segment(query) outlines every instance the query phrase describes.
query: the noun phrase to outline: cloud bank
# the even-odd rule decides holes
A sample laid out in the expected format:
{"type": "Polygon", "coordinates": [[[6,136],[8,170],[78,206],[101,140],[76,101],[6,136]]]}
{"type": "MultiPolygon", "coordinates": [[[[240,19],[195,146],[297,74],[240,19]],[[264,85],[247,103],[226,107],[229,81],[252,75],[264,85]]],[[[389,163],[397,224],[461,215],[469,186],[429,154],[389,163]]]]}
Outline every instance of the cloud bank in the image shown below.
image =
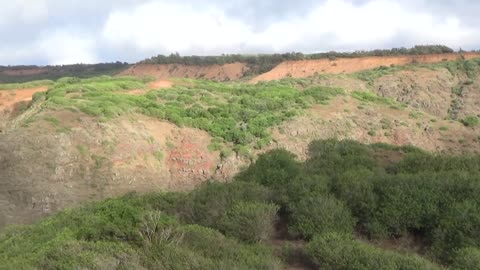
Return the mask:
{"type": "Polygon", "coordinates": [[[444,44],[453,48],[480,49],[480,20],[477,15],[480,10],[480,3],[475,0],[322,0],[318,1],[308,0],[223,1],[217,0],[202,1],[186,0],[175,1],[153,0],[106,0],[102,1],[86,0],[16,0],[0,0],[0,35],[5,37],[0,44],[0,65],[27,64],[63,64],[120,61],[134,62],[158,54],[167,54],[178,52],[183,55],[215,55],[225,53],[266,53],[296,51],[307,53],[335,50],[342,51],[398,47],[410,47],[417,44],[444,44]]]}

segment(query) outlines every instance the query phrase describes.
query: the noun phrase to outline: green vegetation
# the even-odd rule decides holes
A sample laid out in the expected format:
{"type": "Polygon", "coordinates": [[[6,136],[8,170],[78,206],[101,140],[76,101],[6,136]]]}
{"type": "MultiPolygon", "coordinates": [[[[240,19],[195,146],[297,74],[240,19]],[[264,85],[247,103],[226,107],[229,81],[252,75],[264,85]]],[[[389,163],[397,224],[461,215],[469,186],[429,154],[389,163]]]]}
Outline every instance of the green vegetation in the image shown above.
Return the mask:
{"type": "Polygon", "coordinates": [[[476,116],[466,116],[466,117],[461,120],[461,121],[465,126],[470,127],[474,127],[480,124],[480,119],[476,116]]]}
{"type": "Polygon", "coordinates": [[[311,87],[300,91],[295,87],[296,81],[292,79],[261,83],[255,85],[239,83],[222,83],[207,81],[185,80],[179,81],[177,86],[159,91],[153,90],[141,96],[128,95],[124,90],[133,89],[140,89],[145,87],[145,80],[126,77],[114,78],[105,76],[91,79],[63,78],[57,81],[46,94],[46,106],[57,107],[61,106],[77,108],[90,115],[111,118],[130,112],[136,112],[167,120],[181,126],[195,127],[209,132],[215,139],[209,149],[213,151],[221,150],[224,143],[228,143],[235,147],[236,152],[249,157],[249,147],[262,148],[271,143],[270,128],[301,113],[305,109],[310,107],[314,104],[324,103],[336,95],[344,94],[343,89],[324,87],[311,87]]]}
{"type": "Polygon", "coordinates": [[[391,99],[383,97],[381,97],[372,92],[360,91],[355,91],[353,92],[352,93],[352,97],[360,101],[365,102],[369,102],[378,104],[382,105],[386,105],[390,106],[399,104],[397,102],[391,99]]]}
{"type": "Polygon", "coordinates": [[[269,245],[275,231],[280,229],[287,244],[283,253],[287,262],[294,256],[319,269],[444,269],[478,269],[480,242],[479,233],[480,227],[480,156],[455,156],[433,155],[412,147],[399,147],[382,144],[365,145],[351,141],[324,140],[311,142],[306,162],[297,162],[294,155],[284,150],[274,150],[259,157],[257,161],[240,173],[233,181],[226,183],[208,182],[187,193],[154,193],[141,196],[133,194],[64,211],[33,225],[10,228],[0,234],[0,268],[11,269],[76,269],[80,268],[163,269],[282,269],[282,264],[269,245]],[[422,246],[402,248],[402,252],[381,250],[369,241],[396,239],[411,236],[418,238],[422,246]],[[307,244],[294,247],[288,244],[289,239],[303,239],[307,244]],[[415,254],[415,250],[424,250],[421,255],[415,254]]]}
{"type": "Polygon", "coordinates": [[[319,269],[334,270],[339,269],[360,270],[377,269],[394,270],[401,269],[424,270],[429,270],[442,269],[435,265],[420,257],[412,255],[401,255],[397,253],[376,248],[366,243],[354,239],[350,236],[336,233],[328,233],[316,237],[307,245],[307,252],[319,269]]]}
{"type": "Polygon", "coordinates": [[[31,81],[24,83],[18,83],[4,84],[0,84],[0,90],[20,89],[35,88],[35,87],[44,86],[50,86],[54,84],[54,82],[50,80],[38,80],[36,81],[31,81]]]}

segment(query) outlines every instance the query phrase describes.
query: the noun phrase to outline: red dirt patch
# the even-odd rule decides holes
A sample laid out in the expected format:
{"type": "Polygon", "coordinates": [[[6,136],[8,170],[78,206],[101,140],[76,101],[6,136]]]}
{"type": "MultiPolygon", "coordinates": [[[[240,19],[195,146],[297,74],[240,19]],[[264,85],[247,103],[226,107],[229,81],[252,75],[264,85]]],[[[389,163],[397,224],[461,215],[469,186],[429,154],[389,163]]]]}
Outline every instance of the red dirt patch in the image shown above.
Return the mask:
{"type": "Polygon", "coordinates": [[[244,73],[250,69],[243,63],[233,63],[231,64],[203,66],[193,66],[177,64],[138,64],[120,73],[119,76],[153,76],[158,79],[181,78],[201,78],[221,81],[230,80],[235,80],[243,77],[244,73]]]}
{"type": "Polygon", "coordinates": [[[0,91],[0,112],[5,111],[11,111],[15,104],[22,102],[29,102],[34,94],[38,92],[44,92],[48,90],[48,86],[42,86],[34,88],[26,89],[20,89],[4,90],[0,91]]]}
{"type": "MultiPolygon", "coordinates": [[[[453,53],[451,54],[437,54],[427,55],[405,56],[373,57],[349,58],[339,58],[335,60],[324,59],[314,60],[290,61],[283,62],[273,69],[252,79],[251,82],[255,83],[261,81],[277,80],[287,77],[291,77],[302,78],[312,76],[316,74],[332,74],[351,73],[376,68],[381,66],[402,65],[413,63],[434,63],[449,60],[456,60],[463,55],[453,53]]],[[[466,59],[480,57],[480,53],[467,53],[462,56],[466,59]]]]}

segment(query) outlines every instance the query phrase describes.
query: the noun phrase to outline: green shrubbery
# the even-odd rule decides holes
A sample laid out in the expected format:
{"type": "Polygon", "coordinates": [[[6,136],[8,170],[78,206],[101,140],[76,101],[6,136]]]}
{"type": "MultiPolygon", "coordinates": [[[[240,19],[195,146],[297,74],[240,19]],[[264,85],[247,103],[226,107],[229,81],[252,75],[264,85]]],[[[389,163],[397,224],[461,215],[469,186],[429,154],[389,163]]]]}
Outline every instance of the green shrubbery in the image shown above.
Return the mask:
{"type": "Polygon", "coordinates": [[[461,121],[465,126],[470,127],[474,127],[480,124],[480,119],[476,116],[468,116],[464,118],[461,121]]]}
{"type": "Polygon", "coordinates": [[[46,95],[47,106],[73,106],[90,115],[111,118],[130,112],[142,113],[151,116],[165,119],[180,126],[187,126],[201,129],[206,131],[216,138],[214,150],[220,150],[225,143],[233,145],[239,154],[249,156],[249,149],[253,147],[260,149],[270,144],[272,140],[270,128],[298,115],[305,109],[316,103],[323,103],[337,95],[344,94],[343,90],[337,88],[321,87],[314,87],[299,91],[293,86],[290,80],[260,83],[256,85],[237,83],[230,84],[206,81],[185,80],[175,87],[158,91],[150,91],[144,95],[136,96],[126,94],[124,90],[145,88],[145,79],[103,76],[96,78],[85,79],[73,78],[62,78],[53,85],[46,95]]]}
{"type": "MultiPolygon", "coordinates": [[[[292,154],[284,150],[274,150],[266,153],[229,183],[208,182],[187,193],[155,193],[143,196],[131,195],[88,205],[78,209],[66,210],[35,225],[9,229],[0,235],[0,261],[6,269],[128,268],[167,269],[280,269],[279,261],[268,246],[276,228],[275,237],[307,240],[306,253],[310,256],[301,258],[321,269],[440,269],[440,267],[416,255],[404,255],[374,247],[367,241],[415,237],[420,245],[411,248],[420,251],[426,257],[456,269],[474,269],[478,266],[480,219],[480,156],[450,156],[429,154],[412,147],[396,147],[383,144],[365,145],[351,141],[326,140],[312,142],[306,162],[298,162],[292,154]]],[[[295,246],[295,254],[303,254],[302,244],[295,246]]]]}
{"type": "Polygon", "coordinates": [[[305,238],[310,239],[316,234],[331,232],[349,233],[353,233],[355,221],[352,217],[349,209],[343,203],[332,196],[308,196],[293,204],[290,208],[289,229],[292,234],[301,236],[305,238]]]}
{"type": "Polygon", "coordinates": [[[335,233],[327,233],[315,237],[307,246],[307,252],[319,269],[334,270],[338,270],[342,269],[349,270],[368,270],[373,269],[396,270],[432,270],[441,268],[417,256],[411,255],[401,255],[394,252],[381,250],[358,240],[354,240],[350,235],[335,233]]]}
{"type": "Polygon", "coordinates": [[[452,266],[452,269],[459,270],[480,270],[480,249],[476,248],[463,248],[456,252],[452,266]]]}
{"type": "Polygon", "coordinates": [[[278,206],[271,204],[255,202],[239,202],[229,209],[227,211],[220,221],[221,231],[225,232],[225,235],[234,237],[243,241],[250,243],[255,243],[269,240],[273,234],[274,230],[274,225],[278,209],[278,206]]]}

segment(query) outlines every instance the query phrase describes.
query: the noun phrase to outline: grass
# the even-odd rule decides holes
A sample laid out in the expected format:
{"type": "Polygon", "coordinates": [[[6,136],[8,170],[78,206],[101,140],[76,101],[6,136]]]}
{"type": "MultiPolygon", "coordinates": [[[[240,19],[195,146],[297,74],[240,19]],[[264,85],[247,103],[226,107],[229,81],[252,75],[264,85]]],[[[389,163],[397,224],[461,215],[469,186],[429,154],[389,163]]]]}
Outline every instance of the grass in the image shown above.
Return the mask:
{"type": "Polygon", "coordinates": [[[4,84],[0,84],[0,90],[20,89],[25,89],[38,87],[43,86],[51,86],[55,83],[53,81],[49,80],[36,80],[38,81],[34,81],[23,83],[18,83],[4,84]]]}
{"type": "Polygon", "coordinates": [[[351,95],[352,95],[352,97],[362,102],[373,103],[381,105],[392,106],[399,105],[399,103],[389,98],[381,97],[372,92],[360,91],[353,91],[351,95]]]}
{"type": "Polygon", "coordinates": [[[245,146],[261,148],[269,144],[271,140],[269,129],[301,113],[314,104],[326,104],[332,97],[344,94],[343,89],[326,87],[311,87],[299,91],[296,86],[302,80],[289,79],[272,82],[264,82],[254,85],[243,83],[222,83],[209,81],[184,79],[179,81],[177,86],[168,89],[154,90],[139,96],[128,95],[124,90],[144,88],[146,81],[139,79],[127,77],[114,78],[105,76],[91,79],[65,78],[57,81],[47,93],[45,106],[56,107],[74,107],[90,115],[108,118],[112,118],[131,112],[139,113],[167,120],[181,126],[198,128],[206,131],[218,140],[211,146],[211,150],[220,150],[219,145],[226,143],[236,146],[245,146]]]}

